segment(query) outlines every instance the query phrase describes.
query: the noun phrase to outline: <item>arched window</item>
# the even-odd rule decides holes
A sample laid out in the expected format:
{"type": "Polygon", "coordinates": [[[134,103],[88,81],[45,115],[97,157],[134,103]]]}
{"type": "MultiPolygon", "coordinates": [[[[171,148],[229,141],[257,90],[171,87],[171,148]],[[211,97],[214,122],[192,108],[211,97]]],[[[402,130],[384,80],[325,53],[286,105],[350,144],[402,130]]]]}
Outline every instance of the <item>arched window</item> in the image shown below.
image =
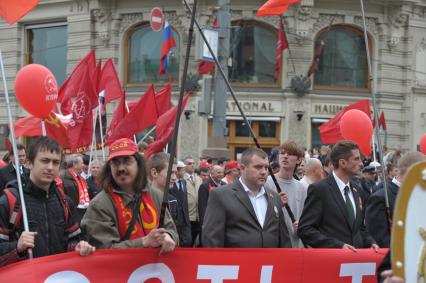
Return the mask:
{"type": "Polygon", "coordinates": [[[172,80],[176,81],[179,77],[179,53],[180,39],[178,33],[172,29],[173,36],[176,43],[176,47],[172,49],[169,58],[167,72],[166,74],[160,76],[159,72],[161,51],[163,40],[163,31],[157,32],[153,31],[148,24],[142,24],[137,26],[136,26],[129,31],[126,38],[125,55],[125,81],[127,85],[133,85],[148,84],[163,81],[161,82],[172,80]]]}
{"type": "MultiPolygon", "coordinates": [[[[317,37],[315,46],[319,47],[321,40],[323,40],[325,44],[320,57],[318,69],[314,77],[314,81],[315,89],[330,89],[354,91],[368,91],[369,87],[367,58],[363,33],[361,30],[352,27],[337,25],[328,30],[328,28],[323,29],[317,37]]],[[[372,46],[370,41],[369,46],[372,46]]]]}
{"type": "Polygon", "coordinates": [[[277,40],[277,30],[270,26],[256,21],[239,20],[232,23],[230,46],[230,57],[232,60],[228,69],[228,73],[229,78],[232,83],[272,84],[278,86],[278,82],[274,75],[277,40]]]}

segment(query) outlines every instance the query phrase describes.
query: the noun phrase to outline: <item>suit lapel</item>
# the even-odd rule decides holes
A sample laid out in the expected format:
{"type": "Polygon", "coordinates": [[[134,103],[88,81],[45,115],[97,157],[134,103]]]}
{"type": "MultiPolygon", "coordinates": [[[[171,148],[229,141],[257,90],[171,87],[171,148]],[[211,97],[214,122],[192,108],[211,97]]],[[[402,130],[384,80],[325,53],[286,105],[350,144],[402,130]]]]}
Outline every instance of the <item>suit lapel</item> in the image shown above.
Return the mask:
{"type": "Polygon", "coordinates": [[[348,213],[346,209],[346,205],[345,201],[335,180],[333,174],[330,174],[328,178],[328,182],[331,186],[331,192],[341,212],[344,217],[347,224],[350,229],[354,228],[352,227],[354,226],[349,223],[349,218],[348,213]]]}
{"type": "MultiPolygon", "coordinates": [[[[237,198],[249,212],[259,227],[261,227],[260,223],[259,223],[257,218],[253,207],[247,193],[245,191],[240,181],[239,181],[234,184],[236,185],[232,187],[233,190],[235,195],[237,198]]],[[[269,206],[268,204],[268,208],[269,210],[269,206]]]]}
{"type": "Polygon", "coordinates": [[[354,227],[357,226],[360,221],[362,222],[362,214],[361,209],[360,198],[359,191],[358,193],[359,188],[355,187],[353,183],[350,183],[351,188],[354,199],[355,204],[356,216],[355,220],[354,227]]]}
{"type": "Polygon", "coordinates": [[[274,203],[275,203],[273,194],[271,193],[266,189],[265,188],[265,192],[267,200],[267,209],[265,217],[265,221],[263,227],[267,227],[267,224],[273,219],[274,209],[274,203]]]}

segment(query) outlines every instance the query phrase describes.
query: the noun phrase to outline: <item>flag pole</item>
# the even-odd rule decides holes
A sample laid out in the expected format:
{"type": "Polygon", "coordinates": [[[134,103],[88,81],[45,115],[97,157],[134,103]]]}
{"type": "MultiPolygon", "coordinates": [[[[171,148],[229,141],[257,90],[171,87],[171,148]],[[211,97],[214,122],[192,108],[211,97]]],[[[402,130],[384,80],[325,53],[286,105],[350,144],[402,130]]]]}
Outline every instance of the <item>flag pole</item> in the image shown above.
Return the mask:
{"type": "MultiPolygon", "coordinates": [[[[101,108],[103,104],[102,102],[101,104],[101,98],[99,98],[98,109],[99,124],[100,128],[101,145],[103,158],[104,163],[106,159],[105,154],[104,140],[103,136],[103,132],[102,117],[101,108]]],[[[96,129],[97,128],[93,129],[96,130],[96,129]]],[[[96,147],[96,144],[95,145],[96,147]]]]}
{"type": "Polygon", "coordinates": [[[376,126],[374,129],[377,141],[379,160],[380,160],[381,168],[383,179],[383,183],[385,199],[388,227],[389,232],[391,231],[392,223],[392,217],[390,209],[389,199],[387,187],[385,165],[384,167],[383,160],[382,146],[379,133],[378,112],[375,89],[376,84],[375,77],[372,72],[372,68],[370,54],[369,45],[365,15],[364,3],[363,0],[360,0],[360,4],[362,16],[363,29],[364,33],[364,39],[366,51],[367,59],[368,70],[371,92],[371,99],[373,108],[373,112],[374,120],[376,126]]]}
{"type": "MultiPolygon", "coordinates": [[[[89,175],[90,173],[90,169],[92,161],[94,149],[94,146],[96,149],[96,135],[95,131],[96,123],[96,119],[94,119],[93,126],[94,130],[93,130],[91,146],[90,146],[89,163],[88,168],[89,175]]],[[[93,116],[93,111],[92,114],[93,116]]]]}
{"type": "MultiPolygon", "coordinates": [[[[15,162],[16,174],[18,185],[19,197],[21,201],[22,215],[23,223],[25,232],[29,232],[29,227],[26,207],[23,190],[21,177],[20,170],[20,166],[17,147],[16,142],[13,119],[12,115],[11,110],[7,85],[4,68],[2,52],[0,48],[0,62],[1,74],[3,82],[5,98],[8,115],[9,127],[10,131],[15,162]]],[[[33,257],[32,249],[28,249],[28,255],[31,260],[33,257]]]]}
{"type": "MultiPolygon", "coordinates": [[[[130,112],[129,107],[126,99],[125,104],[125,106],[128,114],[130,112]]],[[[133,135],[134,142],[137,144],[136,135],[133,135]]]]}
{"type": "Polygon", "coordinates": [[[44,136],[46,136],[46,131],[45,120],[43,119],[41,120],[42,134],[44,136]]]}
{"type": "MultiPolygon", "coordinates": [[[[236,105],[241,115],[249,130],[251,136],[257,148],[262,149],[255,134],[251,126],[251,125],[243,111],[237,99],[232,87],[219,62],[211,47],[200,26],[195,18],[194,20],[195,24],[198,30],[212,57],[215,62],[217,69],[222,77],[236,105]]],[[[270,166],[268,166],[268,170],[271,177],[275,185],[278,192],[283,192],[270,166]]],[[[293,224],[296,220],[294,215],[288,204],[284,206],[293,224]]],[[[191,12],[191,8],[188,4],[186,0],[183,0],[183,2],[189,12],[191,12]]]]}
{"type": "Polygon", "coordinates": [[[193,9],[191,13],[190,25],[189,28],[187,42],[186,50],[186,54],[181,84],[177,110],[176,114],[175,125],[172,139],[170,143],[170,155],[167,173],[166,182],[166,187],[164,188],[164,192],[160,215],[160,227],[164,227],[164,218],[166,209],[168,205],[168,188],[169,188],[172,170],[176,153],[177,141],[183,102],[188,71],[189,61],[193,35],[194,31],[194,27],[195,17],[197,5],[197,0],[193,0],[193,9]]]}
{"type": "Polygon", "coordinates": [[[149,130],[148,133],[146,133],[143,137],[139,142],[139,143],[143,141],[156,129],[156,125],[152,127],[153,128],[149,130]]]}

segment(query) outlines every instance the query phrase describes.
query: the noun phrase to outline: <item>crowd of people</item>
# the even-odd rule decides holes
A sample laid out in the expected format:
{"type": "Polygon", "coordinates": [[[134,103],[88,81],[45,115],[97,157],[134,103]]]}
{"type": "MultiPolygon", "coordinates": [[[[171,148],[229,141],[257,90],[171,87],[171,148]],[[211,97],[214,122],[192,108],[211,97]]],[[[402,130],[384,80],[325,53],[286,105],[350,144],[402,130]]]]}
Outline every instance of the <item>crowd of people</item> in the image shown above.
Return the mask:
{"type": "MultiPolygon", "coordinates": [[[[382,176],[381,163],[362,158],[358,145],[349,141],[343,141],[315,152],[308,152],[291,141],[287,141],[267,155],[263,150],[255,148],[244,150],[239,161],[222,159],[213,164],[212,160],[201,158],[185,157],[180,161],[173,160],[169,185],[166,189],[167,175],[170,158],[167,153],[156,153],[146,160],[135,143],[128,139],[120,139],[111,144],[108,157],[105,163],[85,155],[75,154],[64,157],[61,147],[48,137],[39,137],[27,148],[17,145],[20,170],[30,231],[24,229],[13,151],[9,152],[10,159],[0,171],[0,267],[30,257],[38,257],[76,250],[85,257],[97,249],[159,247],[161,253],[172,252],[175,247],[292,248],[339,248],[346,249],[371,248],[377,251],[379,247],[389,247],[391,235],[387,217],[383,185],[386,181],[391,212],[400,186],[409,167],[426,159],[420,152],[385,152],[386,177],[382,176]],[[275,173],[269,176],[269,165],[275,173]],[[165,213],[160,212],[167,202],[165,213]],[[166,191],[168,200],[162,200],[166,191]]],[[[387,271],[385,280],[394,280],[387,271]]]]}

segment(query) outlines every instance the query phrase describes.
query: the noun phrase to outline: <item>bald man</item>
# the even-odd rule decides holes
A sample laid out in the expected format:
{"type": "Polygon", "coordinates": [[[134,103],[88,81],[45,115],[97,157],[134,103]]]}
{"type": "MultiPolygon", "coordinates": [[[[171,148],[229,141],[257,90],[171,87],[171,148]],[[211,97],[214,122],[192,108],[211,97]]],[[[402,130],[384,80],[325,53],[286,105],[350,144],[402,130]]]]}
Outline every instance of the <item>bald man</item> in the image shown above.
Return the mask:
{"type": "Polygon", "coordinates": [[[322,164],[320,160],[316,158],[310,158],[306,161],[305,168],[305,174],[303,178],[300,181],[307,191],[308,186],[313,183],[315,183],[323,179],[323,168],[322,164]]]}

